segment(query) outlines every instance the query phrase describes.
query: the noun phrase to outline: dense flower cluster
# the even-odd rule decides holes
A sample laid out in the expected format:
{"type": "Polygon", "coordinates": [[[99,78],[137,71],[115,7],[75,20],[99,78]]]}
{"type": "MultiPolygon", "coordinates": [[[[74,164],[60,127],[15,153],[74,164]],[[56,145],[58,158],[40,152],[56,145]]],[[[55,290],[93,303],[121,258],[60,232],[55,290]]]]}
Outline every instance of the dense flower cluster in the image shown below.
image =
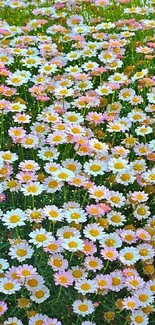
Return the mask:
{"type": "Polygon", "coordinates": [[[155,20],[154,1],[143,2],[138,0],[134,3],[127,0],[112,1],[108,0],[30,1],[14,0],[1,0],[0,45],[0,74],[1,78],[0,93],[1,142],[0,161],[0,226],[1,230],[0,257],[0,314],[3,325],[98,325],[110,323],[116,325],[153,325],[155,281],[155,270],[153,265],[155,224],[154,208],[155,160],[154,116],[155,108],[155,80],[154,71],[155,43],[154,36],[155,20]]]}

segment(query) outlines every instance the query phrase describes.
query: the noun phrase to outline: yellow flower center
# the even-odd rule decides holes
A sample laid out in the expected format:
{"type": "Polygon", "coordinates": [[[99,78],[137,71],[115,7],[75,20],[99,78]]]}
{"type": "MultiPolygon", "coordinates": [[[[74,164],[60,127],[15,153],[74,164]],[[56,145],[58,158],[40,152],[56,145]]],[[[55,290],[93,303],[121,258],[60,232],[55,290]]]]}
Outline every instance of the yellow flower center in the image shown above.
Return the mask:
{"type": "Polygon", "coordinates": [[[92,229],[88,232],[92,235],[90,236],[97,237],[99,235],[99,231],[96,229],[92,229]]]}
{"type": "Polygon", "coordinates": [[[121,221],[121,217],[118,215],[113,215],[111,218],[112,222],[117,223],[119,223],[121,221]]]}
{"type": "Polygon", "coordinates": [[[76,220],[81,218],[79,217],[81,217],[79,213],[76,212],[72,213],[71,213],[70,217],[71,215],[71,219],[76,220]]]}
{"type": "Polygon", "coordinates": [[[53,157],[53,153],[50,151],[46,151],[45,153],[44,151],[44,155],[46,158],[50,158],[53,157]]]}
{"type": "Polygon", "coordinates": [[[66,231],[63,235],[63,237],[67,239],[68,238],[69,238],[74,235],[73,232],[70,231],[66,231]]]}
{"type": "Polygon", "coordinates": [[[98,262],[94,260],[90,260],[92,261],[89,261],[89,265],[92,267],[97,267],[98,266],[98,262]]]}
{"type": "Polygon", "coordinates": [[[53,180],[49,182],[48,185],[49,188],[56,188],[58,184],[59,183],[55,180],[53,180]]]}
{"type": "Polygon", "coordinates": [[[122,181],[128,181],[130,179],[130,175],[128,174],[122,174],[120,177],[122,181]]]}
{"type": "Polygon", "coordinates": [[[103,279],[98,281],[98,285],[104,287],[107,285],[107,281],[103,279]]]}
{"type": "Polygon", "coordinates": [[[59,282],[64,284],[68,282],[68,280],[66,276],[60,276],[59,278],[59,282]]]}
{"type": "Polygon", "coordinates": [[[139,252],[140,255],[143,256],[147,256],[149,253],[150,252],[146,249],[141,249],[139,252]]]}
{"type": "Polygon", "coordinates": [[[80,304],[82,305],[78,305],[80,306],[78,307],[81,312],[86,312],[88,310],[88,306],[85,304],[80,304]]]}
{"type": "Polygon", "coordinates": [[[31,287],[37,287],[38,283],[39,282],[35,279],[31,279],[27,281],[28,285],[31,287]]]}
{"type": "Polygon", "coordinates": [[[115,286],[119,285],[121,281],[120,280],[119,278],[112,278],[112,285],[115,286]]]}
{"type": "Polygon", "coordinates": [[[14,288],[14,284],[10,282],[8,282],[4,284],[4,289],[9,291],[13,289],[14,288]]]}
{"type": "Polygon", "coordinates": [[[41,125],[37,125],[39,126],[36,126],[35,130],[39,133],[41,133],[45,131],[45,126],[41,125]]]}
{"type": "Polygon", "coordinates": [[[62,261],[59,259],[54,259],[53,261],[53,265],[57,267],[61,267],[62,265],[62,261]]]}
{"type": "Polygon", "coordinates": [[[53,218],[57,218],[58,216],[58,212],[54,210],[51,210],[49,213],[49,215],[53,218]]]}
{"type": "Polygon", "coordinates": [[[15,180],[11,180],[7,182],[7,186],[10,188],[13,188],[17,186],[17,181],[15,180]]]}
{"type": "Polygon", "coordinates": [[[81,286],[81,289],[87,291],[92,287],[87,283],[83,283],[81,286]]]}
{"type": "Polygon", "coordinates": [[[74,270],[72,273],[73,277],[76,278],[80,278],[82,276],[82,272],[79,270],[74,270]]]}
{"type": "Polygon", "coordinates": [[[63,172],[62,172],[57,176],[60,178],[64,180],[67,179],[68,175],[67,173],[63,172]]]}
{"type": "Polygon", "coordinates": [[[138,324],[141,324],[143,322],[144,318],[141,316],[137,316],[136,315],[135,320],[138,324]]]}
{"type": "Polygon", "coordinates": [[[39,234],[35,237],[36,241],[40,242],[44,242],[47,238],[44,234],[39,234]]]}
{"type": "Polygon", "coordinates": [[[124,258],[127,260],[132,260],[134,256],[134,254],[133,254],[129,252],[124,254],[124,258]]]}
{"type": "Polygon", "coordinates": [[[44,297],[45,294],[43,290],[39,290],[35,292],[35,294],[36,298],[40,299],[40,298],[44,297]]]}
{"type": "Polygon", "coordinates": [[[34,185],[30,185],[27,189],[28,192],[31,193],[36,193],[38,189],[38,187],[34,185]]]}
{"type": "Polygon", "coordinates": [[[32,212],[30,216],[31,216],[31,218],[35,220],[36,219],[40,219],[41,215],[41,213],[37,211],[33,211],[35,212],[32,212]]]}
{"type": "Polygon", "coordinates": [[[121,162],[117,162],[114,164],[114,168],[119,170],[120,169],[124,168],[124,164],[121,162]]]}
{"type": "Polygon", "coordinates": [[[90,166],[90,170],[96,172],[100,171],[101,170],[101,166],[97,165],[98,164],[94,164],[90,166]]]}
{"type": "Polygon", "coordinates": [[[105,242],[105,243],[108,247],[115,246],[115,242],[116,243],[114,239],[107,239],[105,242]]]}
{"type": "Polygon", "coordinates": [[[67,164],[66,168],[74,172],[76,170],[76,166],[75,165],[70,163],[71,164],[67,164]]]}
{"type": "Polygon", "coordinates": [[[27,250],[23,249],[18,249],[16,253],[19,257],[23,257],[27,254],[27,250]]]}
{"type": "Polygon", "coordinates": [[[17,215],[12,215],[12,217],[11,215],[9,219],[11,223],[17,223],[20,219],[21,218],[17,215]]]}
{"type": "Polygon", "coordinates": [[[25,144],[30,145],[34,143],[34,140],[31,138],[29,138],[25,140],[25,144]]]}
{"type": "Polygon", "coordinates": [[[120,202],[120,198],[117,196],[112,196],[111,199],[112,202],[117,204],[118,203],[120,202]]]}

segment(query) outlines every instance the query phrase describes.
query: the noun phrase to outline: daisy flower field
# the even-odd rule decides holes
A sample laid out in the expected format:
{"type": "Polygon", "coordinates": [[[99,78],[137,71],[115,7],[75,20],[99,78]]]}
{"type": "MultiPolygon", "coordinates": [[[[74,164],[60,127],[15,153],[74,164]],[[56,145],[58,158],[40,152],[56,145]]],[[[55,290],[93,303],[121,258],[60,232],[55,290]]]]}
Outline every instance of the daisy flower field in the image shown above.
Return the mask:
{"type": "Polygon", "coordinates": [[[154,325],[155,266],[154,262],[155,248],[155,115],[155,0],[150,0],[0,0],[0,184],[0,325],[154,325]]]}

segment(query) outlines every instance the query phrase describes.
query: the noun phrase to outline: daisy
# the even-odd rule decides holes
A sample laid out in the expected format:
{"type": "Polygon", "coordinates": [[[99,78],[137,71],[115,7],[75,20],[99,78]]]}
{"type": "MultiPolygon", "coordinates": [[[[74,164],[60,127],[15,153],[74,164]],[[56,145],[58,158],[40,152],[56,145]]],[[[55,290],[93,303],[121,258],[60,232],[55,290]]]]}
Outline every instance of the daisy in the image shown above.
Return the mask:
{"type": "Polygon", "coordinates": [[[118,192],[114,191],[111,191],[109,195],[108,202],[112,205],[110,206],[119,208],[123,206],[124,206],[124,204],[126,200],[125,196],[123,196],[123,194],[117,191],[118,192]]]}
{"type": "Polygon", "coordinates": [[[16,244],[11,246],[9,250],[9,256],[11,256],[11,259],[16,259],[20,262],[22,262],[26,260],[26,259],[30,259],[32,256],[34,252],[34,251],[31,247],[27,242],[22,242],[18,244],[16,244]]]}
{"type": "Polygon", "coordinates": [[[146,288],[141,288],[143,289],[136,290],[134,294],[134,295],[138,300],[141,307],[145,307],[150,304],[154,301],[153,296],[152,290],[151,292],[150,290],[146,288]]]}
{"type": "Polygon", "coordinates": [[[139,135],[144,136],[148,134],[151,134],[153,130],[152,129],[150,126],[144,126],[146,125],[142,126],[141,126],[135,129],[136,134],[139,135]]]}
{"type": "Polygon", "coordinates": [[[79,280],[75,283],[75,289],[80,293],[84,295],[86,295],[88,293],[95,293],[96,291],[96,281],[92,280],[83,279],[79,280]]]}
{"type": "MultiPolygon", "coordinates": [[[[61,190],[62,186],[63,186],[63,182],[55,179],[51,177],[47,177],[43,183],[44,189],[44,191],[45,189],[47,193],[54,193],[61,190]]],[[[55,167],[50,165],[49,167],[50,171],[52,169],[51,173],[49,170],[49,174],[50,172],[53,176],[53,168],[55,167]]]]}
{"type": "Polygon", "coordinates": [[[97,285],[98,289],[104,290],[106,289],[110,289],[112,284],[111,276],[109,275],[98,274],[96,277],[97,285]]]}
{"type": "Polygon", "coordinates": [[[137,248],[139,252],[140,258],[142,261],[146,261],[152,259],[154,256],[154,252],[153,247],[149,244],[141,244],[137,245],[137,248]]]}
{"type": "Polygon", "coordinates": [[[121,271],[117,270],[110,273],[110,274],[112,282],[112,286],[111,290],[117,292],[119,292],[124,286],[124,278],[121,271]]]}
{"type": "Polygon", "coordinates": [[[39,164],[37,163],[33,160],[25,160],[19,163],[19,168],[23,170],[21,171],[25,171],[34,172],[40,169],[39,164]]]}
{"type": "Polygon", "coordinates": [[[4,320],[4,325],[12,325],[10,324],[19,325],[23,325],[22,321],[16,317],[9,317],[5,322],[4,320]]]}
{"type": "Polygon", "coordinates": [[[133,311],[131,317],[130,315],[131,321],[131,325],[147,325],[149,321],[148,316],[140,310],[136,310],[138,311],[133,311]]]}
{"type": "Polygon", "coordinates": [[[44,228],[39,228],[41,229],[37,229],[31,232],[30,231],[29,237],[32,238],[28,241],[31,243],[32,243],[38,247],[44,246],[48,244],[52,239],[53,238],[51,232],[47,232],[44,228]]]}
{"type": "Polygon", "coordinates": [[[114,173],[122,172],[126,171],[129,167],[128,168],[128,164],[127,160],[126,160],[122,158],[117,158],[119,159],[113,158],[109,160],[108,166],[110,170],[114,173]]]}
{"type": "Polygon", "coordinates": [[[135,218],[139,220],[142,220],[147,218],[150,214],[149,207],[144,204],[139,204],[139,205],[135,207],[135,209],[133,213],[135,218]]]}
{"type": "Polygon", "coordinates": [[[29,195],[33,196],[37,196],[41,194],[44,190],[44,186],[38,182],[31,182],[27,184],[23,184],[21,188],[22,193],[23,191],[24,196],[29,196],[29,195]]]}
{"type": "Polygon", "coordinates": [[[63,227],[58,229],[57,232],[57,236],[61,238],[62,239],[67,239],[73,237],[78,237],[80,236],[80,232],[75,228],[67,226],[65,226],[63,227]]]}
{"type": "Polygon", "coordinates": [[[82,250],[86,256],[88,255],[92,255],[97,252],[97,250],[96,246],[93,241],[86,239],[83,241],[83,250],[82,250]]]}
{"type": "Polygon", "coordinates": [[[86,162],[83,167],[84,167],[84,171],[89,174],[94,176],[103,175],[105,170],[107,169],[107,168],[106,164],[98,160],[89,160],[89,162],[86,162]]]}
{"type": "Polygon", "coordinates": [[[36,267],[35,269],[32,265],[24,264],[23,265],[18,267],[17,272],[17,276],[18,274],[21,280],[23,277],[24,281],[27,277],[28,278],[32,277],[38,274],[37,273],[36,267]]]}
{"type": "Polygon", "coordinates": [[[155,168],[152,168],[152,169],[148,171],[143,174],[144,179],[150,183],[154,184],[155,182],[155,168]]]}
{"type": "Polygon", "coordinates": [[[63,216],[62,209],[58,209],[55,205],[48,205],[50,206],[46,206],[43,208],[43,212],[44,216],[48,217],[48,219],[54,222],[58,221],[62,221],[63,220],[63,216]]]}
{"type": "Polygon", "coordinates": [[[76,174],[78,174],[81,170],[82,166],[81,163],[80,163],[77,161],[73,159],[67,159],[63,161],[62,164],[63,167],[68,169],[75,173],[76,174]]]}
{"type": "Polygon", "coordinates": [[[70,271],[59,271],[61,272],[56,272],[54,275],[54,281],[56,286],[59,285],[60,285],[66,288],[69,286],[71,286],[73,283],[73,278],[70,271]]]}
{"type": "Polygon", "coordinates": [[[89,256],[87,256],[84,261],[84,265],[85,267],[88,271],[90,270],[96,272],[97,270],[101,270],[103,267],[103,265],[102,260],[97,257],[89,256]]]}
{"type": "Polygon", "coordinates": [[[155,291],[155,280],[148,280],[150,281],[146,282],[146,286],[153,294],[155,291]]]}
{"type": "Polygon", "coordinates": [[[67,182],[71,180],[74,176],[74,173],[70,170],[69,170],[66,168],[59,168],[61,169],[53,173],[53,178],[56,179],[56,180],[62,182],[60,181],[65,181],[67,182]]]}
{"type": "Polygon", "coordinates": [[[6,312],[8,308],[7,304],[3,301],[0,301],[0,316],[1,316],[6,312]]]}
{"type": "Polygon", "coordinates": [[[30,133],[28,134],[30,135],[26,135],[21,141],[21,145],[26,149],[37,148],[39,143],[39,138],[36,136],[30,133]]]}
{"type": "Polygon", "coordinates": [[[7,228],[12,229],[18,227],[16,226],[21,226],[25,225],[25,222],[24,222],[27,218],[25,214],[26,213],[22,211],[23,210],[16,208],[18,209],[12,209],[11,211],[7,211],[4,215],[3,214],[2,221],[7,228]]]}
{"type": "Polygon", "coordinates": [[[118,227],[122,226],[126,220],[125,216],[121,213],[117,211],[113,211],[107,214],[107,220],[109,224],[113,226],[118,227]]]}
{"type": "Polygon", "coordinates": [[[107,188],[104,186],[99,186],[93,185],[95,186],[92,186],[89,190],[90,197],[95,199],[97,202],[101,200],[106,199],[109,197],[109,192],[108,188],[107,188]]]}
{"type": "Polygon", "coordinates": [[[93,241],[99,240],[103,238],[104,234],[103,229],[102,227],[98,226],[98,224],[94,223],[95,224],[90,224],[84,227],[83,234],[84,232],[85,237],[91,239],[93,241]]]}
{"type": "Polygon", "coordinates": [[[134,160],[134,161],[130,163],[131,168],[132,168],[131,172],[135,173],[134,174],[138,173],[137,174],[144,172],[146,169],[146,163],[144,159],[140,159],[138,160],[134,160]]]}
{"type": "Polygon", "coordinates": [[[8,269],[9,265],[8,261],[6,259],[2,258],[0,258],[0,273],[3,273],[4,271],[4,270],[8,269]]]}
{"type": "Polygon", "coordinates": [[[114,232],[113,232],[109,234],[105,234],[103,238],[100,241],[101,247],[113,247],[117,248],[122,246],[122,241],[118,235],[114,232]]]}
{"type": "Polygon", "coordinates": [[[30,182],[38,180],[37,179],[37,177],[34,172],[28,172],[26,171],[22,172],[23,171],[19,172],[20,173],[16,174],[16,177],[20,183],[26,183],[30,182]]]}
{"type": "Polygon", "coordinates": [[[28,324],[29,325],[38,325],[40,322],[40,325],[43,325],[47,323],[45,323],[47,319],[47,316],[42,314],[36,313],[38,314],[34,314],[36,315],[30,317],[28,324]]]}
{"type": "Polygon", "coordinates": [[[32,291],[39,289],[43,284],[44,286],[44,280],[42,276],[38,275],[33,275],[33,276],[26,278],[25,286],[27,289],[28,290],[31,292],[34,292],[32,291]]]}
{"type": "Polygon", "coordinates": [[[67,269],[68,267],[68,262],[66,258],[65,260],[62,254],[53,254],[50,258],[48,262],[48,265],[51,266],[54,271],[58,271],[67,269]]]}
{"type": "Polygon", "coordinates": [[[123,305],[123,309],[132,310],[132,311],[139,308],[140,305],[139,304],[138,298],[137,300],[136,298],[131,296],[132,297],[124,298],[122,303],[123,305]]]}
{"type": "Polygon", "coordinates": [[[37,156],[44,161],[46,161],[46,160],[51,162],[53,160],[57,160],[58,156],[59,158],[59,153],[57,149],[56,148],[52,148],[48,146],[44,146],[46,147],[42,147],[38,152],[37,156]]]}
{"type": "Polygon", "coordinates": [[[94,312],[94,308],[93,303],[89,300],[84,299],[83,301],[79,300],[75,300],[73,304],[73,312],[84,317],[87,315],[92,314],[94,312]]]}
{"type": "Polygon", "coordinates": [[[11,151],[1,151],[0,154],[0,162],[2,159],[2,162],[7,163],[12,163],[17,160],[18,160],[18,157],[16,153],[11,153],[11,151]]]}
{"type": "Polygon", "coordinates": [[[140,258],[139,254],[138,249],[137,249],[133,247],[126,247],[122,249],[119,252],[119,258],[122,263],[126,265],[132,265],[136,263],[140,258]]]}
{"type": "Polygon", "coordinates": [[[15,293],[15,292],[20,290],[21,286],[21,284],[20,284],[15,280],[11,280],[5,277],[1,279],[0,282],[0,292],[5,293],[3,294],[10,295],[15,293]]]}
{"type": "Polygon", "coordinates": [[[65,97],[63,98],[68,97],[75,95],[74,94],[74,90],[70,88],[58,86],[54,91],[55,95],[56,96],[61,97],[65,97]]]}
{"type": "Polygon", "coordinates": [[[49,318],[45,321],[44,321],[43,325],[62,325],[62,323],[55,318],[49,318]]]}
{"type": "Polygon", "coordinates": [[[131,229],[127,230],[123,229],[125,230],[119,230],[119,231],[118,233],[121,238],[123,242],[125,242],[129,244],[135,243],[137,241],[137,237],[136,236],[135,231],[129,230],[131,229]]]}
{"type": "Polygon", "coordinates": [[[66,219],[68,223],[74,222],[78,224],[78,223],[82,223],[86,221],[87,219],[87,215],[83,209],[79,208],[70,208],[69,210],[64,212],[65,219],[66,219]]]}
{"type": "Polygon", "coordinates": [[[131,194],[131,198],[133,202],[138,203],[144,202],[148,200],[148,194],[147,194],[143,191],[139,192],[141,191],[135,191],[131,194]]]}
{"type": "Polygon", "coordinates": [[[43,302],[49,298],[50,296],[50,292],[48,288],[44,285],[41,286],[37,289],[33,290],[30,297],[31,300],[39,304],[43,302]]]}
{"type": "Polygon", "coordinates": [[[72,273],[72,275],[75,281],[76,280],[87,278],[87,273],[86,269],[83,268],[78,266],[74,266],[76,267],[72,267],[72,269],[70,270],[72,273]]]}
{"type": "Polygon", "coordinates": [[[33,222],[37,223],[41,223],[44,218],[43,211],[42,209],[38,209],[34,208],[35,209],[28,209],[26,210],[26,214],[28,218],[28,219],[31,223],[33,222]]]}
{"type": "Polygon", "coordinates": [[[134,177],[134,172],[133,174],[130,170],[126,170],[126,171],[119,173],[116,175],[116,179],[117,183],[119,183],[125,186],[129,186],[128,185],[133,183],[136,179],[135,175],[134,177]]]}
{"type": "Polygon", "coordinates": [[[83,240],[79,239],[81,238],[76,237],[72,238],[72,237],[69,239],[65,239],[62,244],[62,245],[64,248],[65,249],[71,252],[75,252],[79,250],[82,250],[83,248],[83,240]]]}
{"type": "Polygon", "coordinates": [[[148,231],[142,228],[140,229],[141,228],[137,229],[136,234],[137,237],[141,240],[145,241],[149,241],[151,238],[151,237],[148,231]]]}
{"type": "Polygon", "coordinates": [[[53,241],[52,239],[48,245],[44,247],[44,251],[49,252],[47,253],[53,254],[62,252],[63,248],[62,250],[62,240],[60,239],[55,239],[53,236],[53,241]]]}
{"type": "Polygon", "coordinates": [[[105,248],[101,250],[101,255],[103,259],[113,261],[117,259],[118,257],[119,256],[117,251],[116,248],[110,247],[105,247],[105,248]]]}
{"type": "Polygon", "coordinates": [[[115,73],[115,74],[110,76],[108,79],[109,82],[114,83],[119,83],[120,84],[125,82],[126,80],[127,82],[127,76],[126,76],[122,73],[123,74],[119,73],[115,73]]]}
{"type": "Polygon", "coordinates": [[[112,91],[108,86],[107,84],[103,84],[103,85],[98,87],[96,90],[97,93],[101,96],[107,96],[112,93],[112,91]]]}

